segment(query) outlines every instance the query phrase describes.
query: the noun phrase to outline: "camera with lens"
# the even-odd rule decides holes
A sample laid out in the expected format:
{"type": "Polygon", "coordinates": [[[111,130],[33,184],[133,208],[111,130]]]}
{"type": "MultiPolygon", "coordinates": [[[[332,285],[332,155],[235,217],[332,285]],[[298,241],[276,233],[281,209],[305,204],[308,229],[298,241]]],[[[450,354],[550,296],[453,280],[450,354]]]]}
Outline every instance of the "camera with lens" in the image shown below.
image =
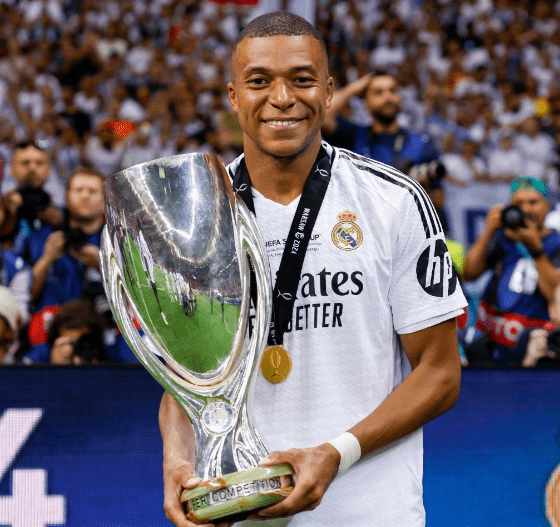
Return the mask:
{"type": "Polygon", "coordinates": [[[66,248],[71,249],[79,250],[87,243],[88,235],[78,228],[65,228],[63,231],[66,242],[66,248]]]}
{"type": "Polygon", "coordinates": [[[82,335],[74,344],[74,355],[82,358],[84,362],[89,363],[93,362],[95,360],[104,360],[106,354],[102,338],[102,334],[91,332],[82,335]]]}
{"type": "Polygon", "coordinates": [[[521,228],[526,226],[524,219],[526,215],[520,208],[514,205],[509,205],[503,209],[501,215],[501,219],[502,227],[514,230],[521,228]]]}
{"type": "Polygon", "coordinates": [[[22,197],[23,203],[19,210],[20,217],[29,221],[34,221],[37,217],[37,213],[41,212],[47,208],[51,202],[49,194],[41,188],[34,187],[30,185],[25,185],[25,186],[18,188],[17,191],[22,197]]]}

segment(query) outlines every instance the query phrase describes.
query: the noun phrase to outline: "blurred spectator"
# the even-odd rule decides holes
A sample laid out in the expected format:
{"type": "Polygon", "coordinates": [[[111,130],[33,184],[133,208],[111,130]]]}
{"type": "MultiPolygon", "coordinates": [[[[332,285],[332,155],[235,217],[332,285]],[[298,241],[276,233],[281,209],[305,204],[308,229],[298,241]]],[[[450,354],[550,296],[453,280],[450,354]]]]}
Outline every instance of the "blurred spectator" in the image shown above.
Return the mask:
{"type": "Polygon", "coordinates": [[[485,180],[486,168],[483,160],[476,156],[477,148],[477,144],[470,139],[466,139],[463,143],[460,153],[446,153],[441,156],[441,161],[446,170],[446,181],[462,186],[465,186],[472,182],[485,180]]]}
{"type": "Polygon", "coordinates": [[[524,368],[545,367],[560,367],[560,288],[557,287],[554,292],[553,300],[549,307],[550,319],[554,325],[554,329],[549,330],[542,328],[534,329],[530,331],[526,351],[521,364],[524,368]]]}
{"type": "Polygon", "coordinates": [[[522,155],[518,150],[514,148],[514,139],[515,133],[513,129],[506,128],[500,132],[500,146],[490,152],[488,167],[488,180],[498,182],[506,182],[510,183],[522,174],[526,173],[525,168],[525,161],[522,155]]]}
{"type": "Polygon", "coordinates": [[[77,168],[83,164],[82,160],[83,155],[79,137],[75,129],[69,126],[65,126],[60,133],[60,139],[52,152],[54,164],[61,180],[66,184],[70,176],[77,168]]]}
{"type": "Polygon", "coordinates": [[[157,139],[151,137],[150,132],[152,127],[149,122],[144,122],[138,129],[133,136],[128,139],[125,147],[122,164],[122,168],[127,168],[137,164],[155,159],[160,157],[160,148],[157,139]]]}
{"type": "Polygon", "coordinates": [[[337,144],[337,136],[343,138],[344,144],[357,153],[395,167],[407,173],[415,166],[436,161],[438,157],[438,153],[433,142],[426,136],[408,130],[399,126],[398,117],[402,102],[396,79],[390,75],[379,75],[374,77],[366,76],[336,92],[333,97],[331,107],[327,112],[324,130],[337,144]],[[364,96],[366,107],[374,120],[371,126],[353,124],[339,115],[350,99],[356,96],[364,96]]]}
{"type": "Polygon", "coordinates": [[[64,86],[62,90],[62,95],[61,100],[63,107],[60,115],[67,125],[76,131],[80,139],[83,139],[92,128],[92,120],[89,114],[81,110],[76,103],[74,97],[74,92],[71,86],[64,86]]]}
{"type": "Polygon", "coordinates": [[[6,287],[0,286],[0,365],[11,362],[16,350],[13,348],[17,346],[17,336],[23,322],[23,317],[18,300],[13,293],[6,287]]]}
{"type": "Polygon", "coordinates": [[[524,121],[521,127],[521,132],[515,141],[515,145],[519,152],[525,160],[525,173],[541,179],[546,179],[547,170],[551,167],[554,159],[555,144],[553,139],[547,134],[541,131],[541,126],[539,118],[535,116],[531,116],[524,121]]]}
{"type": "Polygon", "coordinates": [[[38,145],[34,143],[27,142],[16,145],[10,167],[11,181],[7,178],[2,183],[3,192],[2,201],[6,215],[3,231],[4,239],[8,240],[11,250],[17,255],[22,257],[30,264],[33,260],[32,238],[41,246],[44,242],[51,227],[59,224],[62,218],[60,210],[54,204],[64,203],[64,197],[60,191],[61,183],[51,173],[49,158],[45,151],[38,145]],[[50,194],[46,189],[53,190],[55,194],[50,194]],[[17,189],[9,190],[16,185],[17,189]]]}
{"type": "Polygon", "coordinates": [[[104,223],[103,219],[104,207],[102,188],[103,177],[93,170],[83,168],[77,170],[68,180],[67,207],[64,220],[59,230],[51,229],[43,247],[36,247],[33,263],[33,283],[31,293],[36,310],[53,305],[59,305],[70,300],[82,297],[91,288],[98,290],[101,282],[99,252],[101,230],[104,223]]]}
{"type": "MultiPolygon", "coordinates": [[[[24,322],[28,321],[29,311],[30,294],[32,281],[32,274],[30,266],[24,262],[23,258],[17,256],[7,249],[0,247],[0,286],[9,288],[18,300],[20,305],[23,321],[24,322]]],[[[0,203],[0,226],[3,224],[6,218],[4,207],[0,203]]]]}
{"type": "Polygon", "coordinates": [[[90,301],[83,299],[78,299],[66,303],[60,306],[58,313],[54,315],[48,330],[48,339],[46,343],[34,346],[23,358],[23,363],[49,363],[55,365],[69,365],[98,364],[107,361],[107,353],[103,341],[104,320],[94,309],[90,301]]]}
{"type": "Polygon", "coordinates": [[[90,122],[94,122],[96,116],[101,110],[102,101],[97,89],[97,78],[93,76],[83,76],[79,82],[79,91],[74,96],[73,101],[78,110],[88,115],[90,119],[90,122]]]}
{"type": "Polygon", "coordinates": [[[477,328],[485,335],[465,348],[470,364],[520,365],[525,353],[529,330],[539,327],[550,327],[548,307],[560,280],[560,234],[546,227],[543,222],[550,207],[546,183],[534,178],[519,178],[512,183],[511,205],[518,209],[506,208],[501,205],[494,206],[488,214],[484,232],[469,249],[466,258],[463,277],[467,281],[476,279],[488,270],[492,270],[492,278],[483,295],[478,312],[477,328]]]}
{"type": "Polygon", "coordinates": [[[102,176],[106,177],[115,173],[121,169],[124,152],[124,147],[119,141],[115,134],[113,126],[108,122],[101,123],[97,130],[97,134],[91,135],[87,141],[84,148],[84,156],[87,162],[91,164],[102,176]]]}

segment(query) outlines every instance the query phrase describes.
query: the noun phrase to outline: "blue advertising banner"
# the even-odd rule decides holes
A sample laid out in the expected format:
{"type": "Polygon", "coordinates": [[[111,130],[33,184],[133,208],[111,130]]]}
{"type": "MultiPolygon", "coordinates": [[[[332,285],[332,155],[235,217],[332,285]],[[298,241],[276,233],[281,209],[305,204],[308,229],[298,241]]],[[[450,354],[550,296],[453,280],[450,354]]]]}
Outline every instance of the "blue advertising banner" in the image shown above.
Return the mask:
{"type": "MultiPolygon", "coordinates": [[[[163,390],[140,365],[113,367],[0,367],[0,524],[15,527],[44,527],[55,525],[71,527],[170,527],[162,509],[161,444],[157,422],[158,406],[163,390]]],[[[560,371],[536,371],[466,370],[464,374],[460,400],[452,410],[425,427],[425,499],[428,527],[548,526],[545,490],[548,482],[549,499],[559,500],[560,482],[553,483],[551,476],[560,463],[560,371]]]]}

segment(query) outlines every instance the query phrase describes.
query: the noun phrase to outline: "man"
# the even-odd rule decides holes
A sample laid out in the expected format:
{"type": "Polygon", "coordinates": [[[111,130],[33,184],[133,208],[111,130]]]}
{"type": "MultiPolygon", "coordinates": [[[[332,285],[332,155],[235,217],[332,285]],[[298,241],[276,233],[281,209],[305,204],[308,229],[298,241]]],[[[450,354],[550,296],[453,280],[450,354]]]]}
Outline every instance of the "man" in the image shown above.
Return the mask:
{"type": "MultiPolygon", "coordinates": [[[[489,269],[493,270],[492,279],[483,295],[478,314],[477,328],[485,332],[484,339],[471,344],[466,350],[471,364],[479,362],[491,362],[502,365],[520,365],[525,353],[529,331],[534,328],[551,326],[548,307],[552,303],[554,291],[560,282],[560,234],[544,225],[544,221],[550,207],[547,188],[543,181],[527,176],[514,181],[511,186],[511,205],[519,208],[523,214],[521,224],[512,224],[511,211],[503,218],[504,207],[498,204],[487,213],[485,230],[467,252],[463,278],[468,281],[476,279],[489,269]]],[[[519,216],[519,211],[514,209],[512,214],[519,216]]]]}
{"type": "Polygon", "coordinates": [[[32,228],[39,228],[33,224],[35,219],[39,219],[42,224],[55,225],[61,221],[61,215],[59,209],[64,203],[64,188],[58,177],[51,173],[51,168],[49,156],[37,142],[23,142],[16,145],[10,167],[10,174],[2,184],[3,200],[13,227],[17,229],[16,220],[21,218],[26,219],[32,228]]]}
{"type": "MultiPolygon", "coordinates": [[[[269,336],[291,354],[292,372],[280,382],[272,383],[259,373],[251,412],[264,442],[273,452],[261,465],[292,464],[298,480],[287,499],[254,515],[259,519],[293,516],[292,525],[320,526],[342,524],[358,526],[425,525],[422,498],[422,433],[418,428],[453,405],[459,392],[460,365],[455,332],[455,318],[465,305],[433,207],[419,186],[393,169],[322,143],[320,130],[333,95],[333,79],[328,76],[326,48],[318,32],[300,17],[284,12],[257,17],[240,34],[232,59],[232,82],[228,85],[230,101],[243,130],[244,154],[228,167],[235,188],[253,207],[268,250],[273,278],[277,270],[284,289],[286,273],[301,277],[292,298],[297,297],[291,313],[282,304],[278,319],[289,320],[269,336]],[[296,236],[289,232],[294,217],[299,218],[301,204],[309,205],[309,217],[316,218],[312,237],[307,229],[304,239],[312,241],[298,262],[301,272],[285,264],[285,257],[276,247],[283,241],[291,255],[296,236]],[[362,456],[361,461],[341,478],[336,475],[362,456]],[[252,191],[242,191],[247,180],[252,191]]],[[[165,510],[169,519],[178,527],[192,527],[179,504],[180,492],[201,482],[193,477],[194,435],[189,420],[167,391],[160,406],[160,427],[163,437],[165,510]]]]}
{"type": "Polygon", "coordinates": [[[345,137],[345,144],[351,143],[350,149],[359,154],[392,166],[406,173],[413,166],[438,160],[438,153],[433,142],[425,135],[418,134],[400,127],[397,119],[402,104],[397,81],[392,75],[374,75],[368,74],[338,91],[334,94],[332,104],[327,114],[323,130],[326,134],[337,134],[333,137],[345,137]],[[356,96],[364,96],[366,108],[373,118],[371,126],[353,124],[340,116],[350,99],[356,96]]]}
{"type": "Polygon", "coordinates": [[[323,131],[335,145],[347,148],[356,153],[392,166],[416,179],[424,188],[434,203],[440,221],[447,233],[448,227],[447,217],[444,207],[444,195],[441,180],[445,174],[445,167],[438,162],[439,154],[434,143],[426,134],[422,135],[400,127],[398,123],[398,116],[402,106],[397,80],[391,75],[375,75],[367,74],[334,94],[331,106],[326,115],[323,131]],[[364,96],[365,105],[373,120],[371,126],[353,124],[341,116],[350,99],[356,96],[364,96]]]}
{"type": "Polygon", "coordinates": [[[33,282],[31,293],[38,309],[52,305],[57,305],[82,296],[89,285],[100,283],[100,266],[99,255],[100,235],[104,222],[103,216],[104,204],[102,189],[103,177],[92,169],[80,168],[70,177],[66,196],[67,204],[66,216],[61,229],[57,230],[51,229],[41,253],[33,255],[33,282]]]}

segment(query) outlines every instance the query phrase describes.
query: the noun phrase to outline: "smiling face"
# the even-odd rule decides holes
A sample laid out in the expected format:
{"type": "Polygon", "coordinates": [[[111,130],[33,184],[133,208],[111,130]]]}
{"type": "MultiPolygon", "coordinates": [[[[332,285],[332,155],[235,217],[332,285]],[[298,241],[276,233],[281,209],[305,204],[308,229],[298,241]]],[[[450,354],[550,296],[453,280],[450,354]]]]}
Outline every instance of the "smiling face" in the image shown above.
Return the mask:
{"type": "Polygon", "coordinates": [[[321,139],[320,131],[324,120],[326,111],[330,106],[333,90],[333,80],[328,75],[326,58],[318,41],[309,35],[293,36],[276,35],[267,37],[244,38],[238,45],[232,61],[232,81],[228,86],[230,102],[239,119],[240,125],[243,131],[245,152],[257,151],[273,157],[294,157],[311,148],[319,146],[321,139]]]}

